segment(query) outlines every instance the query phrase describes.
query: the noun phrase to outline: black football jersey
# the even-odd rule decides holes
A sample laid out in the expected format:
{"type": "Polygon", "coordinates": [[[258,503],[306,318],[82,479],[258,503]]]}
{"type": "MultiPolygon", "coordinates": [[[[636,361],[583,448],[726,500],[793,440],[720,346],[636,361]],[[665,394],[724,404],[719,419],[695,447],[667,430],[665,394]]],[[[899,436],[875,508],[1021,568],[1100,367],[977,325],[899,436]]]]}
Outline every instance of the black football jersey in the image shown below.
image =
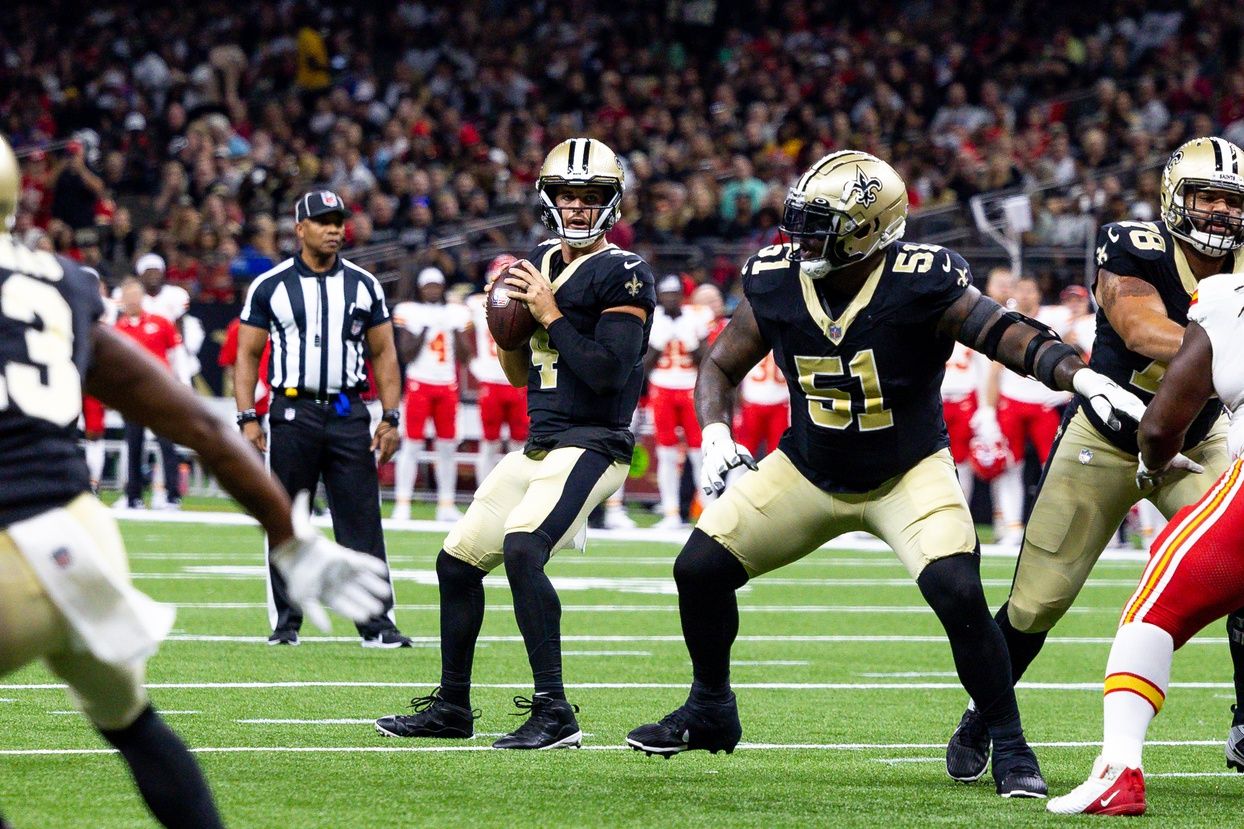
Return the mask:
{"type": "Polygon", "coordinates": [[[64,504],[89,488],[88,472],[77,448],[77,425],[81,410],[81,384],[91,359],[91,328],[103,311],[97,280],[66,259],[20,247],[8,235],[0,236],[0,528],[64,504]]]}
{"type": "Polygon", "coordinates": [[[531,353],[527,389],[527,402],[531,425],[526,451],[549,450],[564,446],[576,446],[595,450],[629,463],[635,441],[630,426],[643,383],[642,358],[646,350],[656,299],[654,276],[648,264],[637,255],[611,245],[598,252],[577,259],[568,265],[563,260],[559,242],[554,240],[539,245],[527,258],[552,281],[559,310],[581,335],[592,337],[602,312],[610,307],[633,306],[647,310],[642,348],[624,388],[614,395],[600,395],[559,360],[559,353],[551,347],[547,331],[540,326],[530,340],[531,353]]]}
{"type": "MultiPolygon", "coordinates": [[[[1119,275],[1142,279],[1156,288],[1171,320],[1184,327],[1188,324],[1187,313],[1196,284],[1196,279],[1176,241],[1162,222],[1140,222],[1127,221],[1103,225],[1099,231],[1095,253],[1096,267],[1119,275]]],[[[1100,307],[1096,314],[1096,332],[1089,366],[1132,392],[1147,404],[1153,399],[1167,365],[1129,350],[1100,307]]],[[[1129,453],[1138,453],[1136,424],[1123,417],[1121,430],[1112,430],[1099,420],[1091,406],[1081,405],[1086,415],[1101,434],[1114,445],[1129,453]]],[[[1223,410],[1215,397],[1206,404],[1187,432],[1185,446],[1190,447],[1202,441],[1223,410]]],[[[1229,256],[1223,262],[1222,272],[1233,272],[1244,265],[1243,257],[1229,256]]]]}
{"type": "Polygon", "coordinates": [[[801,275],[798,263],[787,260],[788,245],[771,245],[749,259],[743,270],[743,286],[763,336],[787,380],[791,397],[791,425],[778,446],[806,478],[827,492],[864,493],[909,470],[927,456],[949,445],[939,390],[954,341],[936,331],[941,316],[971,285],[970,267],[960,255],[944,247],[898,242],[888,247],[881,262],[852,301],[842,308],[829,308],[815,281],[801,275]]]}

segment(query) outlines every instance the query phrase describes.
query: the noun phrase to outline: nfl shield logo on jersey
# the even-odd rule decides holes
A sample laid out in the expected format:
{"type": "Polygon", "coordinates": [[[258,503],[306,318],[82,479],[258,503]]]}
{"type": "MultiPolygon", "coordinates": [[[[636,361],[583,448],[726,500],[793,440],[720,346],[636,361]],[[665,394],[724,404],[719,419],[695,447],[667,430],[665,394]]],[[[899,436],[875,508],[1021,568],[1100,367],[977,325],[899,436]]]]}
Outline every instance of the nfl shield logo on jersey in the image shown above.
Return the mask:
{"type": "Polygon", "coordinates": [[[354,319],[351,323],[351,337],[357,337],[361,333],[363,326],[362,320],[354,319]]]}
{"type": "Polygon", "coordinates": [[[58,547],[51,555],[53,561],[61,570],[66,569],[72,564],[72,557],[67,547],[58,547]]]}

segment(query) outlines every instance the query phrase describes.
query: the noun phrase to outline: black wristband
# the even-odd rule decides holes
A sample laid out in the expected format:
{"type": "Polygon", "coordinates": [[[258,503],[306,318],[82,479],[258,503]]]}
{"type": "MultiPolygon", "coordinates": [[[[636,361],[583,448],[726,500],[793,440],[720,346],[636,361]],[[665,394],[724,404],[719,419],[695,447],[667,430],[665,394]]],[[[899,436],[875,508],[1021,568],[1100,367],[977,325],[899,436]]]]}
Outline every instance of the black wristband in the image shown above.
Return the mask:
{"type": "Polygon", "coordinates": [[[257,422],[261,419],[254,408],[251,408],[246,410],[238,412],[236,416],[236,422],[239,427],[251,422],[257,422]]]}
{"type": "Polygon", "coordinates": [[[400,425],[401,412],[399,408],[390,409],[384,410],[381,420],[396,428],[400,425]]]}

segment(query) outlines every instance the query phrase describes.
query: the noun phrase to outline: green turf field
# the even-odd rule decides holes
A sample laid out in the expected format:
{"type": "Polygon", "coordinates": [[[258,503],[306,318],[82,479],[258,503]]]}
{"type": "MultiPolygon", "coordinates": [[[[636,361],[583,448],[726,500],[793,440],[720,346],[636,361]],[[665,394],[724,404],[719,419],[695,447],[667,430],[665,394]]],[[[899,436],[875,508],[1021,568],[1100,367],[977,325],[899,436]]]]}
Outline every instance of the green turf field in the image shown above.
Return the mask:
{"type": "MultiPolygon", "coordinates": [[[[435,743],[383,740],[370,723],[432,688],[439,672],[434,565],[440,536],[407,531],[388,534],[403,631],[420,639],[414,650],[380,651],[360,649],[350,625],[336,621],[333,642],[307,628],[301,648],[267,648],[260,537],[254,528],[123,522],[137,584],[155,598],[180,605],[175,633],[149,668],[153,700],[199,755],[230,827],[563,826],[1048,826],[1060,823],[1037,801],[1009,802],[995,796],[989,777],[970,787],[951,782],[943,773],[942,748],[965,703],[935,619],[898,563],[887,552],[825,552],[750,584],[741,594],[741,637],[733,652],[745,743],[731,756],[691,753],[666,761],[623,749],[626,732],[681,703],[689,677],[670,572],[675,545],[594,541],[587,556],[562,552],[548,567],[562,596],[566,682],[586,734],[584,750],[525,754],[489,750],[493,737],[517,726],[510,697],[529,692],[529,676],[503,575],[486,581],[489,606],[475,667],[478,738],[435,743]]],[[[143,827],[152,825],[123,768],[57,688],[27,688],[56,681],[39,667],[0,679],[0,805],[16,827],[143,827]]],[[[1220,626],[1177,653],[1169,702],[1150,732],[1149,826],[1238,826],[1244,777],[1226,776],[1221,745],[1229,721],[1230,667],[1220,626]]],[[[1019,700],[1053,793],[1064,793],[1087,774],[1100,736],[1100,682],[1116,617],[1139,572],[1140,563],[1107,561],[1030,672],[1019,700]]],[[[1013,562],[986,557],[983,569],[992,606],[1004,598],[1013,562]]]]}

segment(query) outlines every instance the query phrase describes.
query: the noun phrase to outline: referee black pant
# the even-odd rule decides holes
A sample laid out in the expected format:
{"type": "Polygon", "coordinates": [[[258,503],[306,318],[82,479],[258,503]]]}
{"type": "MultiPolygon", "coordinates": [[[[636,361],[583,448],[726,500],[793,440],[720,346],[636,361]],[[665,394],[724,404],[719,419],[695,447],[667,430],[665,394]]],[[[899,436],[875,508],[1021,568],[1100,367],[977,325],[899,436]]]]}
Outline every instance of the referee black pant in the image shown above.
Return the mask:
{"type": "MultiPolygon", "coordinates": [[[[127,476],[125,488],[125,496],[129,502],[142,501],[145,486],[143,467],[146,459],[145,440],[146,427],[142,424],[132,421],[124,421],[124,438],[127,448],[127,476]]],[[[180,498],[180,479],[179,458],[172,441],[158,434],[154,434],[161,454],[166,493],[169,502],[177,502],[180,498]]]]}
{"type": "MultiPolygon", "coordinates": [[[[274,396],[269,415],[269,447],[271,471],[291,495],[307,489],[313,495],[321,478],[327,489],[336,542],[386,561],[379,502],[379,483],[375,458],[370,448],[371,438],[370,417],[366,405],[351,393],[349,414],[338,414],[334,404],[319,403],[312,400],[274,396]]],[[[275,609],[275,629],[299,630],[303,613],[291,607],[283,578],[268,560],[272,605],[275,609]]],[[[382,631],[394,629],[393,600],[390,596],[382,614],[356,626],[362,636],[372,638],[382,631]]]]}

